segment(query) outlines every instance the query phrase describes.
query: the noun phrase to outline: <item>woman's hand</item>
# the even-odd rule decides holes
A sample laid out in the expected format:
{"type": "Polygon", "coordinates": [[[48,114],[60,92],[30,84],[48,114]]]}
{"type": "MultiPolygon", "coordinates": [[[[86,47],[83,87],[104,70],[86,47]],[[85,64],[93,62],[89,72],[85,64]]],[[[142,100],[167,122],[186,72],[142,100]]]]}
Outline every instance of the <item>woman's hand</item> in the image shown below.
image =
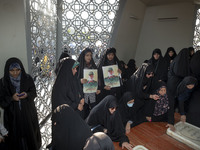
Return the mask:
{"type": "Polygon", "coordinates": [[[186,122],[186,115],[181,115],[180,121],[181,120],[182,122],[186,122]]]}
{"type": "Polygon", "coordinates": [[[123,72],[119,69],[118,68],[118,73],[121,74],[123,72]]]}
{"type": "Polygon", "coordinates": [[[126,132],[126,134],[130,133],[131,125],[128,121],[125,128],[126,132]]]}
{"type": "Polygon", "coordinates": [[[123,142],[122,145],[122,149],[127,148],[125,149],[132,150],[133,148],[133,147],[130,143],[126,142],[123,142]]]}
{"type": "Polygon", "coordinates": [[[107,132],[107,129],[105,128],[104,127],[103,131],[106,135],[107,132]]]}
{"type": "Polygon", "coordinates": [[[12,97],[14,101],[19,101],[19,97],[17,96],[20,94],[16,93],[12,96],[12,97]]]}
{"type": "Polygon", "coordinates": [[[100,89],[99,91],[98,89],[96,92],[97,95],[101,93],[100,89]]]}
{"type": "Polygon", "coordinates": [[[84,99],[83,97],[80,101],[80,104],[84,105],[84,99]]]}
{"type": "Polygon", "coordinates": [[[27,93],[25,92],[23,92],[18,95],[18,96],[19,96],[19,98],[19,99],[23,99],[27,98],[27,93]],[[21,96],[20,97],[19,95],[23,95],[21,96]]]}
{"type": "Polygon", "coordinates": [[[150,95],[150,98],[156,100],[160,99],[159,98],[159,96],[155,94],[154,95],[150,95]]]}
{"type": "Polygon", "coordinates": [[[106,90],[111,90],[111,87],[106,85],[104,88],[106,90]]]}
{"type": "Polygon", "coordinates": [[[78,105],[78,110],[81,111],[83,110],[83,105],[81,104],[78,105]]]}
{"type": "Polygon", "coordinates": [[[167,124],[166,127],[169,127],[171,131],[175,132],[175,127],[171,124],[167,124]]]}
{"type": "Polygon", "coordinates": [[[87,79],[82,78],[81,81],[82,85],[83,84],[87,83],[87,79]]]}
{"type": "Polygon", "coordinates": [[[152,118],[147,116],[146,119],[147,121],[151,122],[152,120],[151,121],[152,118]]]}

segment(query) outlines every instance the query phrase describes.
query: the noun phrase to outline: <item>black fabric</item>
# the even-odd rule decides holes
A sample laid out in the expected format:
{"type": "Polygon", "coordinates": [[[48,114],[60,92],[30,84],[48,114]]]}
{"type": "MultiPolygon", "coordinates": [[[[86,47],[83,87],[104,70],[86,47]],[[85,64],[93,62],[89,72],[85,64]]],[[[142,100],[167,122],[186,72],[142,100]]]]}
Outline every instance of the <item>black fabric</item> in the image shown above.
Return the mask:
{"type": "Polygon", "coordinates": [[[41,144],[41,140],[40,129],[39,129],[37,113],[34,102],[34,98],[36,97],[36,90],[32,77],[25,72],[23,65],[19,59],[17,58],[11,58],[7,60],[4,71],[4,76],[0,81],[0,105],[4,110],[4,125],[9,132],[8,135],[8,142],[9,150],[25,150],[23,144],[27,146],[25,147],[31,150],[37,150],[40,148],[41,144]],[[16,93],[16,91],[10,80],[9,73],[9,66],[13,63],[17,63],[21,66],[21,71],[20,92],[26,92],[27,94],[27,98],[20,100],[21,104],[21,108],[20,110],[19,103],[19,102],[13,100],[12,96],[16,93]]]}
{"type": "Polygon", "coordinates": [[[112,89],[110,90],[106,90],[104,89],[105,85],[104,83],[103,72],[102,67],[105,66],[114,65],[118,65],[118,67],[121,71],[123,70],[119,61],[119,60],[116,55],[116,49],[114,48],[110,48],[106,50],[100,59],[100,61],[98,65],[97,64],[98,72],[98,77],[100,81],[99,82],[99,88],[101,89],[101,93],[99,94],[97,98],[98,98],[98,102],[102,100],[102,99],[108,95],[113,95],[117,97],[117,99],[120,99],[121,97],[121,89],[122,91],[121,87],[110,88],[112,89]],[[110,62],[107,58],[107,55],[111,53],[115,54],[114,55],[114,59],[111,61],[110,62]]]}
{"type": "Polygon", "coordinates": [[[161,80],[166,82],[167,81],[167,77],[168,67],[167,62],[163,57],[160,49],[155,49],[152,54],[152,56],[150,60],[147,62],[152,65],[154,69],[154,80],[156,81],[161,80]],[[155,59],[153,55],[156,54],[156,53],[160,55],[159,59],[157,60],[155,59]]]}
{"type": "Polygon", "coordinates": [[[170,64],[174,59],[177,55],[177,54],[174,48],[173,47],[169,47],[166,52],[164,58],[167,63],[167,67],[169,70],[170,64]],[[174,53],[172,57],[170,55],[169,57],[169,52],[172,51],[174,53]]]}
{"type": "Polygon", "coordinates": [[[96,132],[98,133],[94,133],[88,140],[83,150],[114,150],[114,146],[112,141],[105,133],[101,132],[96,132]]]}
{"type": "MultiPolygon", "coordinates": [[[[145,108],[149,109],[147,111],[148,113],[149,114],[147,115],[152,117],[152,122],[168,122],[170,124],[174,124],[174,99],[170,94],[166,88],[167,92],[168,104],[169,108],[166,113],[163,114],[158,116],[153,115],[154,109],[155,109],[156,101],[152,99],[151,98],[147,104],[147,107],[145,108]]],[[[166,86],[166,83],[162,81],[159,81],[155,82],[152,86],[153,91],[154,91],[153,93],[158,95],[157,91],[163,86],[167,87],[166,86]]]]}
{"type": "Polygon", "coordinates": [[[193,56],[190,63],[190,69],[193,76],[197,78],[197,79],[200,84],[200,68],[199,70],[200,66],[200,51],[197,51],[193,56]]]}
{"type": "Polygon", "coordinates": [[[144,99],[148,99],[149,97],[150,92],[151,90],[152,78],[147,78],[146,75],[147,73],[151,73],[152,71],[152,74],[154,69],[153,66],[146,63],[143,63],[141,67],[139,67],[136,71],[131,77],[128,81],[127,84],[127,90],[133,93],[134,97],[137,98],[144,99]],[[144,86],[146,86],[145,90],[144,88],[143,90],[144,86]]]}
{"type": "Polygon", "coordinates": [[[78,77],[79,79],[83,78],[83,71],[86,66],[88,69],[97,69],[96,64],[95,65],[94,61],[92,57],[89,65],[89,66],[86,65],[85,60],[85,56],[89,51],[92,55],[92,50],[88,48],[87,48],[83,50],[80,55],[78,59],[78,61],[80,64],[78,70],[78,77]]]}
{"type": "Polygon", "coordinates": [[[120,146],[123,142],[129,142],[128,138],[125,134],[125,130],[123,126],[123,125],[118,109],[112,114],[110,113],[109,108],[117,107],[117,104],[116,99],[114,96],[110,95],[108,95],[97,105],[92,109],[86,121],[91,128],[98,126],[96,125],[101,125],[101,127],[106,128],[108,136],[112,139],[112,141],[120,142],[120,146]]]}
{"type": "Polygon", "coordinates": [[[183,79],[185,77],[190,75],[190,54],[188,49],[187,48],[183,48],[175,58],[173,62],[171,63],[169,73],[168,71],[168,76],[167,87],[172,96],[175,97],[176,95],[176,91],[177,87],[179,84],[183,79]]]}
{"type": "Polygon", "coordinates": [[[52,140],[53,150],[82,150],[86,143],[86,141],[91,135],[92,137],[92,133],[89,127],[85,122],[69,105],[65,105],[65,106],[60,107],[58,111],[52,115],[52,140]]]}
{"type": "Polygon", "coordinates": [[[134,119],[133,113],[134,115],[133,111],[134,113],[134,107],[128,107],[127,104],[130,100],[134,99],[133,94],[130,92],[126,92],[122,97],[119,102],[119,109],[118,107],[121,116],[124,127],[125,127],[128,121],[134,121],[132,122],[136,121],[134,119]]]}
{"type": "Polygon", "coordinates": [[[77,110],[78,106],[79,103],[82,96],[81,95],[80,88],[80,83],[78,80],[76,75],[73,76],[72,69],[73,64],[74,66],[75,60],[68,58],[69,59],[65,59],[62,63],[62,65],[58,74],[55,82],[53,86],[52,93],[52,110],[53,110],[58,106],[63,104],[67,104],[75,110],[77,110]]]}
{"type": "Polygon", "coordinates": [[[184,78],[185,77],[189,75],[190,75],[189,67],[190,65],[190,54],[189,49],[185,48],[183,49],[179,52],[177,56],[174,60],[173,62],[173,66],[172,70],[176,76],[184,78]]]}
{"type": "Polygon", "coordinates": [[[188,76],[184,78],[180,83],[177,88],[177,97],[179,105],[179,110],[181,115],[185,114],[187,111],[188,105],[185,104],[191,103],[190,102],[190,98],[192,93],[194,89],[195,88],[191,89],[188,89],[187,86],[188,85],[194,84],[192,85],[196,86],[197,84],[197,79],[191,76],[188,76]]]}
{"type": "Polygon", "coordinates": [[[60,56],[58,63],[56,65],[55,74],[57,75],[62,63],[62,59],[68,57],[70,58],[70,56],[67,51],[66,51],[62,52],[62,54],[60,56]]]}
{"type": "Polygon", "coordinates": [[[200,106],[200,91],[199,84],[197,89],[195,89],[195,90],[192,94],[192,96],[191,96],[189,105],[187,114],[186,115],[186,120],[187,122],[192,124],[198,127],[200,127],[200,108],[199,110],[200,106]]]}

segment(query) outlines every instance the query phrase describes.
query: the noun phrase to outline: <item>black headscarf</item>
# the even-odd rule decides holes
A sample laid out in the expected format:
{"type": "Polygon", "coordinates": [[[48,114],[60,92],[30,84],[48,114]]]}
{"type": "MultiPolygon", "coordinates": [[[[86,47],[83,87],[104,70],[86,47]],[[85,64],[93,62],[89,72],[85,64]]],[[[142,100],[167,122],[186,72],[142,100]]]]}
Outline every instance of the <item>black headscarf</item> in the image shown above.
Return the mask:
{"type": "MultiPolygon", "coordinates": [[[[78,70],[78,77],[79,79],[83,78],[83,71],[86,66],[85,59],[85,56],[89,51],[92,55],[92,50],[88,48],[87,48],[83,50],[80,55],[78,59],[78,61],[80,64],[78,70]]],[[[97,68],[95,63],[94,62],[93,58],[91,58],[90,65],[91,66],[87,66],[89,69],[96,69],[97,68]]]]}
{"type": "Polygon", "coordinates": [[[183,78],[189,75],[190,75],[190,69],[189,71],[190,61],[190,53],[189,49],[185,48],[181,50],[172,63],[171,67],[170,67],[175,75],[176,76],[183,78]]]}
{"type": "Polygon", "coordinates": [[[197,79],[191,76],[188,76],[184,78],[180,83],[177,88],[177,95],[179,95],[186,91],[187,89],[187,85],[193,84],[195,87],[197,84],[197,79]]]}
{"type": "Polygon", "coordinates": [[[98,125],[101,125],[102,127],[107,129],[107,132],[108,136],[113,140],[111,141],[116,141],[120,142],[120,146],[123,142],[127,142],[129,141],[125,134],[125,130],[123,126],[123,125],[118,109],[112,114],[110,113],[109,108],[117,107],[117,102],[115,97],[111,95],[108,95],[97,105],[92,109],[86,121],[87,122],[89,126],[94,127],[98,125]]]}
{"type": "Polygon", "coordinates": [[[105,51],[104,52],[104,53],[100,59],[100,61],[98,65],[97,64],[98,68],[102,68],[102,66],[106,66],[113,65],[117,64],[120,70],[121,69],[123,68],[121,66],[119,60],[116,55],[116,49],[114,48],[110,48],[105,51]],[[107,55],[111,53],[115,54],[114,55],[114,57],[112,61],[110,61],[107,59],[107,55]]]}
{"type": "Polygon", "coordinates": [[[169,47],[166,52],[164,58],[166,60],[168,67],[169,68],[171,60],[175,60],[174,59],[177,55],[177,54],[174,48],[173,47],[169,47]],[[174,53],[172,57],[170,55],[169,57],[169,52],[172,51],[174,53]]]}
{"type": "Polygon", "coordinates": [[[75,60],[68,58],[66,59],[64,59],[64,60],[58,74],[52,90],[52,110],[53,110],[58,106],[63,104],[67,104],[73,108],[74,109],[76,109],[79,103],[81,98],[80,93],[80,83],[79,83],[76,75],[74,76],[72,72],[72,68],[75,62],[75,60]]]}
{"type": "Polygon", "coordinates": [[[119,102],[119,108],[118,108],[120,112],[121,117],[124,125],[124,127],[129,120],[133,120],[133,111],[134,107],[128,107],[127,104],[130,100],[134,99],[134,97],[132,93],[130,92],[126,92],[122,97],[119,102]]]}
{"type": "Polygon", "coordinates": [[[67,58],[67,57],[71,58],[71,57],[68,53],[68,51],[63,51],[65,52],[61,52],[63,53],[61,54],[58,62],[56,66],[55,73],[57,75],[62,63],[62,59],[67,58]]]}
{"type": "Polygon", "coordinates": [[[82,149],[85,150],[114,150],[113,142],[112,141],[105,133],[101,132],[97,132],[93,134],[88,140],[84,148],[82,149]]]}
{"type": "Polygon", "coordinates": [[[91,136],[92,136],[92,133],[89,127],[85,122],[78,114],[78,113],[73,110],[70,106],[65,104],[59,107],[58,111],[52,115],[52,126],[53,124],[52,131],[52,138],[53,150],[82,150],[85,145],[87,139],[91,136]]]}
{"type": "Polygon", "coordinates": [[[168,67],[167,62],[163,57],[160,49],[156,48],[158,49],[156,49],[152,52],[152,56],[150,60],[147,62],[150,64],[154,67],[154,79],[157,80],[167,81],[167,77],[168,67]],[[155,54],[159,54],[160,55],[158,59],[156,60],[154,57],[155,54]]]}
{"type": "Polygon", "coordinates": [[[192,58],[190,64],[190,68],[192,75],[194,75],[197,79],[200,84],[200,51],[197,51],[192,58]]]}
{"type": "Polygon", "coordinates": [[[128,66],[127,73],[127,79],[129,79],[133,74],[136,70],[136,66],[135,61],[134,59],[130,59],[127,65],[128,66]]]}
{"type": "Polygon", "coordinates": [[[134,96],[135,97],[148,98],[149,98],[149,94],[146,93],[149,93],[151,85],[152,79],[153,78],[148,78],[147,79],[146,74],[151,73],[155,72],[154,71],[154,70],[153,66],[146,63],[143,63],[141,67],[138,68],[128,81],[127,84],[128,82],[127,90],[132,92],[134,96]],[[143,90],[143,86],[147,85],[145,86],[147,86],[145,90],[143,90]]]}

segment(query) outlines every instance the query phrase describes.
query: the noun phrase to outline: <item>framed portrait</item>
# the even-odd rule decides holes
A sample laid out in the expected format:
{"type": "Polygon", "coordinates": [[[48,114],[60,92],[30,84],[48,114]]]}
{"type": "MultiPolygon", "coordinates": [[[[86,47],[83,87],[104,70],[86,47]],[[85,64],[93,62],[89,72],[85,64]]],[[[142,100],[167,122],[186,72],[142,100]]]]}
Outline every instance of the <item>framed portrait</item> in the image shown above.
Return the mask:
{"type": "Polygon", "coordinates": [[[98,78],[97,69],[84,69],[84,79],[87,79],[87,83],[83,84],[83,92],[86,93],[95,93],[97,91],[98,85],[98,78]]]}
{"type": "Polygon", "coordinates": [[[116,87],[120,87],[120,83],[118,71],[118,66],[116,65],[111,65],[109,66],[104,66],[102,67],[104,80],[105,85],[112,87],[110,88],[116,87]]]}

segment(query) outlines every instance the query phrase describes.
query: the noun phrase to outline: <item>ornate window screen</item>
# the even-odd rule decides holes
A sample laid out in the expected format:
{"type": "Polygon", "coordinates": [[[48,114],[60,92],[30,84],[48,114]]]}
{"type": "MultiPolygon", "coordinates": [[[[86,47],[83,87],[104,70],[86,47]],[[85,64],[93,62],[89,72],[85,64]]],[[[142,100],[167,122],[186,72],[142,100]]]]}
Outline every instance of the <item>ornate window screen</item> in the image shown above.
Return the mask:
{"type": "Polygon", "coordinates": [[[193,44],[195,51],[200,50],[200,9],[197,10],[196,21],[194,35],[193,44]]]}
{"type": "MultiPolygon", "coordinates": [[[[35,103],[37,108],[39,123],[41,123],[48,115],[51,111],[51,93],[52,87],[54,80],[53,73],[52,73],[55,67],[56,61],[56,35],[57,15],[56,4],[55,0],[29,0],[30,10],[31,43],[32,57],[32,76],[33,76],[37,91],[37,98],[35,99],[35,103]]],[[[51,143],[51,123],[49,119],[45,124],[41,125],[42,147],[45,148],[47,144],[51,143]]]]}
{"type": "Polygon", "coordinates": [[[62,11],[62,30],[63,42],[64,46],[70,49],[73,58],[77,58],[80,53],[84,48],[89,47],[93,49],[94,51],[95,60],[99,58],[102,51],[106,49],[110,41],[116,16],[116,13],[119,8],[119,0],[63,0],[62,11]]]}

